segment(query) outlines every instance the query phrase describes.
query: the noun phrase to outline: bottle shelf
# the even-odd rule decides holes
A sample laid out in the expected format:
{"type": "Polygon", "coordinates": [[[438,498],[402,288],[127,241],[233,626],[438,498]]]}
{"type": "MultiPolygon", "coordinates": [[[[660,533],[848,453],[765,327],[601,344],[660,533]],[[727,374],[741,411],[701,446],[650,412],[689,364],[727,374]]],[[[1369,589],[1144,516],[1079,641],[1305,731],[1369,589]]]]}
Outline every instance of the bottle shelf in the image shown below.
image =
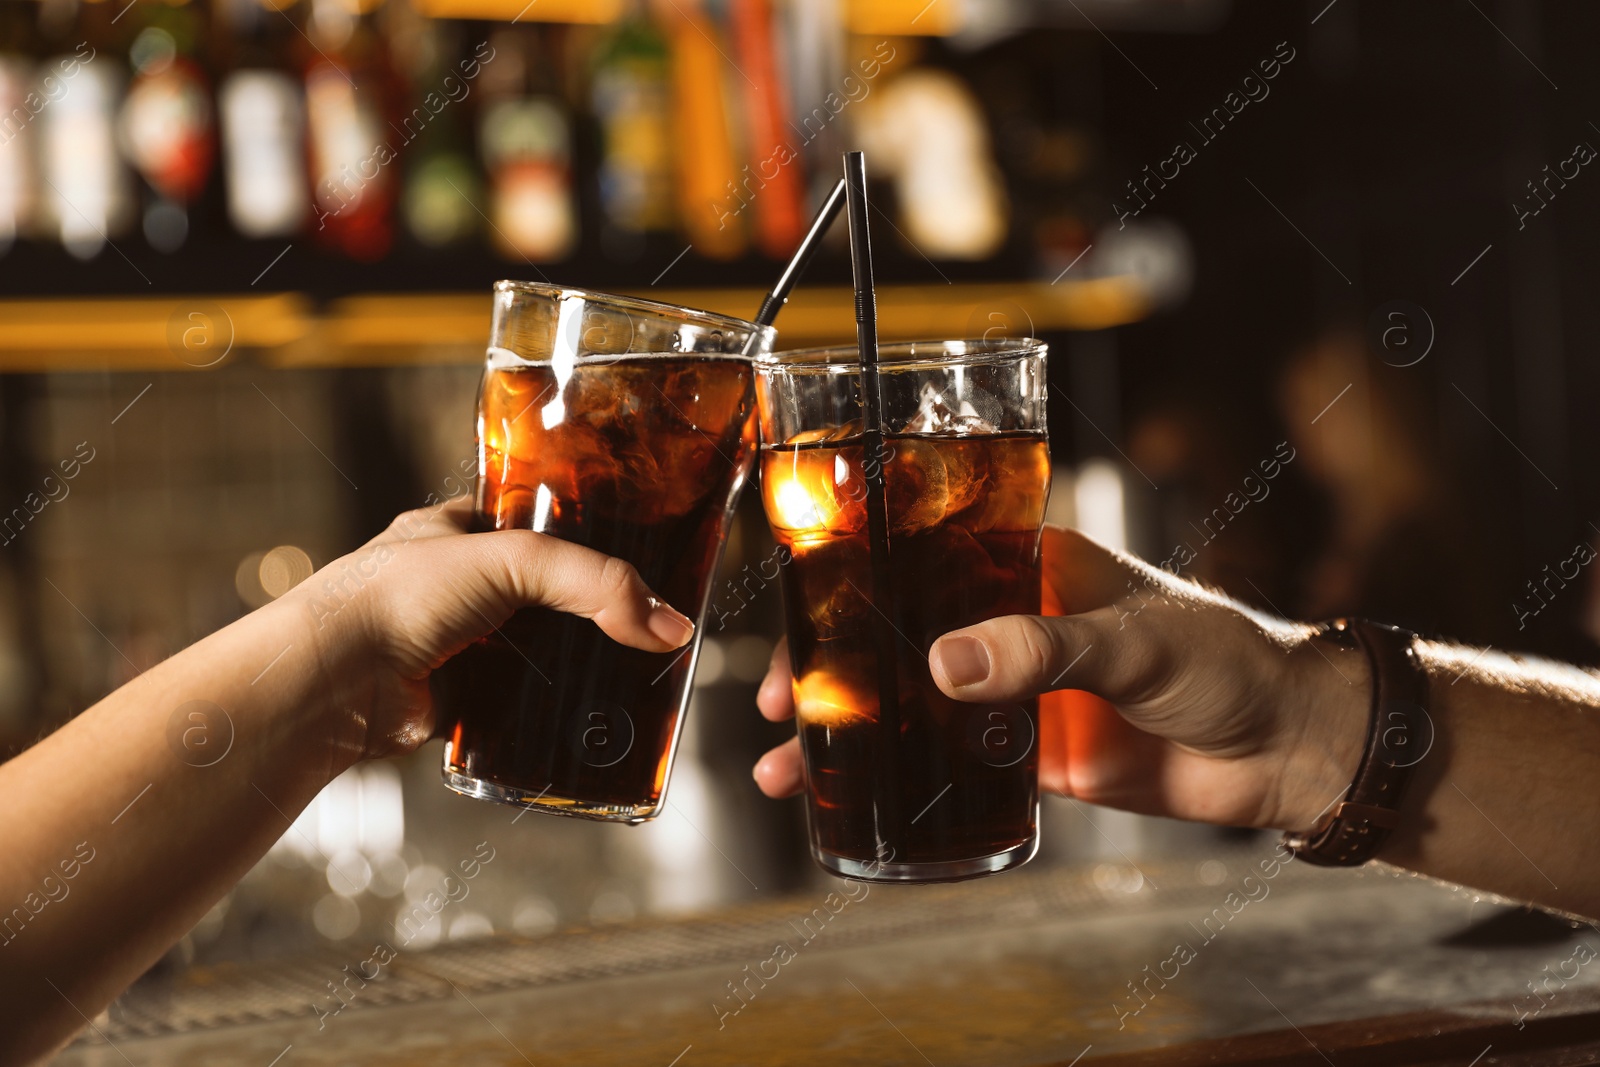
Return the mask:
{"type": "MultiPolygon", "coordinates": [[[[440,0],[415,0],[418,12],[430,17],[486,20],[506,22],[549,22],[583,24],[608,24],[620,20],[626,12],[626,5],[619,0],[440,0]]],[[[968,20],[967,5],[959,0],[948,0],[936,6],[924,0],[846,0],[840,13],[847,28],[858,34],[899,36],[914,35],[948,35],[966,24],[968,20]]]]}
{"type": "MultiPolygon", "coordinates": [[[[320,308],[300,293],[99,299],[79,298],[0,300],[0,373],[175,371],[218,367],[245,360],[273,369],[472,364],[482,361],[491,313],[488,293],[363,294],[337,299],[320,308]]],[[[883,341],[981,336],[990,331],[1016,336],[1109,328],[1141,320],[1152,306],[1139,280],[1118,276],[1059,282],[1001,282],[883,286],[878,293],[879,332],[883,341]]],[[[851,342],[855,334],[853,294],[848,287],[814,287],[795,293],[779,320],[782,347],[792,348],[851,342]]],[[[760,289],[649,289],[633,295],[742,317],[752,314],[763,294],[760,289]]]]}

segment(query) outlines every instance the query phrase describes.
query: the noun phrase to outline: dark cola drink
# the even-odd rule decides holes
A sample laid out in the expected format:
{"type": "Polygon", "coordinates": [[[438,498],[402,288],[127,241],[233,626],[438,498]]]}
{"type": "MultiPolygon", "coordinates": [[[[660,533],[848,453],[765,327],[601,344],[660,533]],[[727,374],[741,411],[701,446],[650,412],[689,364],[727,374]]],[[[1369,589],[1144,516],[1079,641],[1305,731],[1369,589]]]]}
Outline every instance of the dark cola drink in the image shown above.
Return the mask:
{"type": "Polygon", "coordinates": [[[880,456],[888,521],[888,613],[874,603],[865,475],[873,462],[860,436],[839,438],[844,431],[809,431],[761,451],[764,507],[776,537],[792,556],[782,577],[799,731],[807,773],[813,849],[823,866],[849,876],[907,881],[946,880],[1003,870],[1031,857],[1037,838],[1037,702],[985,705],[951,701],[933,685],[928,650],[940,635],[993,617],[1040,612],[1039,536],[1049,485],[1048,439],[1036,432],[887,436],[880,456]],[[894,654],[890,681],[897,707],[880,708],[885,679],[874,627],[891,623],[894,654]]]}
{"type": "MultiPolygon", "coordinates": [[[[480,529],[540,531],[627,560],[656,594],[692,618],[702,617],[734,501],[754,457],[755,435],[751,364],[738,356],[648,355],[553,366],[549,363],[488,369],[483,385],[479,422],[480,470],[476,515],[480,529]]],[[[665,653],[644,652],[615,643],[588,620],[542,608],[524,609],[436,673],[436,689],[446,730],[445,781],[459,791],[559,813],[632,822],[653,818],[660,808],[699,644],[665,653]]]]}

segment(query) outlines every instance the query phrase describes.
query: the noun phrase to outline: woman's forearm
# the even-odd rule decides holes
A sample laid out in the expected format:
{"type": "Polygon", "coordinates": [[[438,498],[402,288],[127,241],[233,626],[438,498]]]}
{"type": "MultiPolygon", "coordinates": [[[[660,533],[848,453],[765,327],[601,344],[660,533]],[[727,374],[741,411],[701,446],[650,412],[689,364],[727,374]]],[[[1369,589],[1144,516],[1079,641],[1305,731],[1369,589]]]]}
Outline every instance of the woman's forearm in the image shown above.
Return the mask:
{"type": "Polygon", "coordinates": [[[1416,766],[1398,830],[1379,855],[1384,860],[1429,875],[1589,917],[1600,917],[1600,867],[1594,860],[1594,843],[1600,840],[1600,797],[1594,786],[1594,770],[1600,766],[1600,679],[1585,671],[1548,661],[1526,661],[1492,652],[1427,642],[1420,653],[1430,679],[1431,718],[1435,734],[1430,751],[1416,766]]]}
{"type": "Polygon", "coordinates": [[[654,596],[630,564],[529,530],[465,535],[471,504],[463,498],[400,516],[387,531],[273,602],[140,676],[25,753],[0,767],[0,858],[0,1063],[41,1057],[93,1017],[196,923],[265,852],[325,784],[355,761],[410,752],[430,735],[434,720],[427,678],[435,667],[525,606],[540,605],[592,619],[609,638],[654,653],[680,648],[693,635],[690,620],[654,596]]]}
{"type": "Polygon", "coordinates": [[[263,854],[330,778],[358,757],[362,738],[329,736],[343,720],[329,704],[355,696],[330,691],[321,661],[331,646],[307,621],[303,604],[286,601],[271,605],[202,640],[105,698],[36,746],[0,767],[0,789],[9,814],[0,826],[0,1030],[0,1061],[13,1062],[43,1055],[92,1018],[196,923],[263,854]]]}

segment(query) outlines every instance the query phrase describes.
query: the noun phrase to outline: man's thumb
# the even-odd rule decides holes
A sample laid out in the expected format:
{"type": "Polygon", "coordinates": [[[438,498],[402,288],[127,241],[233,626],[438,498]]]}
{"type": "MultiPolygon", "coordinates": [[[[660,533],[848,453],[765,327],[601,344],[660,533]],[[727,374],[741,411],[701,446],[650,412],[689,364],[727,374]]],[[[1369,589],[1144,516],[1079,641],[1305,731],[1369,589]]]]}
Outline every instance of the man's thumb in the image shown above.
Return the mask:
{"type": "Polygon", "coordinates": [[[1110,607],[1066,617],[1009,616],[998,618],[946,634],[936,641],[930,651],[930,671],[941,691],[958,700],[988,703],[1024,699],[1063,688],[1087,690],[1116,703],[1136,699],[1140,690],[1147,688],[1155,666],[1155,652],[1136,630],[1125,628],[1116,609],[1110,607]]]}

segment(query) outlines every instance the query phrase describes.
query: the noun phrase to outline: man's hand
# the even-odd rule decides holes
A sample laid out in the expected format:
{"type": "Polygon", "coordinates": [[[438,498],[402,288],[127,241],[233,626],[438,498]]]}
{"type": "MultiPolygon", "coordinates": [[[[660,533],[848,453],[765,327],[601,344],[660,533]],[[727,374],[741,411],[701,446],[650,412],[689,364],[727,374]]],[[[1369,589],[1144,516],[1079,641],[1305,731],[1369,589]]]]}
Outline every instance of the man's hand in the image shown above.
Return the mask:
{"type": "MultiPolygon", "coordinates": [[[[1058,793],[1126,810],[1229,825],[1307,829],[1350,782],[1363,745],[1369,706],[1365,657],[1310,638],[1308,628],[1261,617],[1233,601],[1129,556],[1113,553],[1073,531],[1047,527],[1044,532],[1044,617],[1002,617],[942,636],[930,650],[930,672],[941,690],[957,700],[990,703],[1047,694],[1041,702],[1041,785],[1058,793]]],[[[753,772],[763,792],[776,797],[798,792],[804,781],[797,739],[764,755],[753,772]]],[[[757,699],[763,715],[777,722],[794,714],[788,650],[781,643],[757,699]]]]}

